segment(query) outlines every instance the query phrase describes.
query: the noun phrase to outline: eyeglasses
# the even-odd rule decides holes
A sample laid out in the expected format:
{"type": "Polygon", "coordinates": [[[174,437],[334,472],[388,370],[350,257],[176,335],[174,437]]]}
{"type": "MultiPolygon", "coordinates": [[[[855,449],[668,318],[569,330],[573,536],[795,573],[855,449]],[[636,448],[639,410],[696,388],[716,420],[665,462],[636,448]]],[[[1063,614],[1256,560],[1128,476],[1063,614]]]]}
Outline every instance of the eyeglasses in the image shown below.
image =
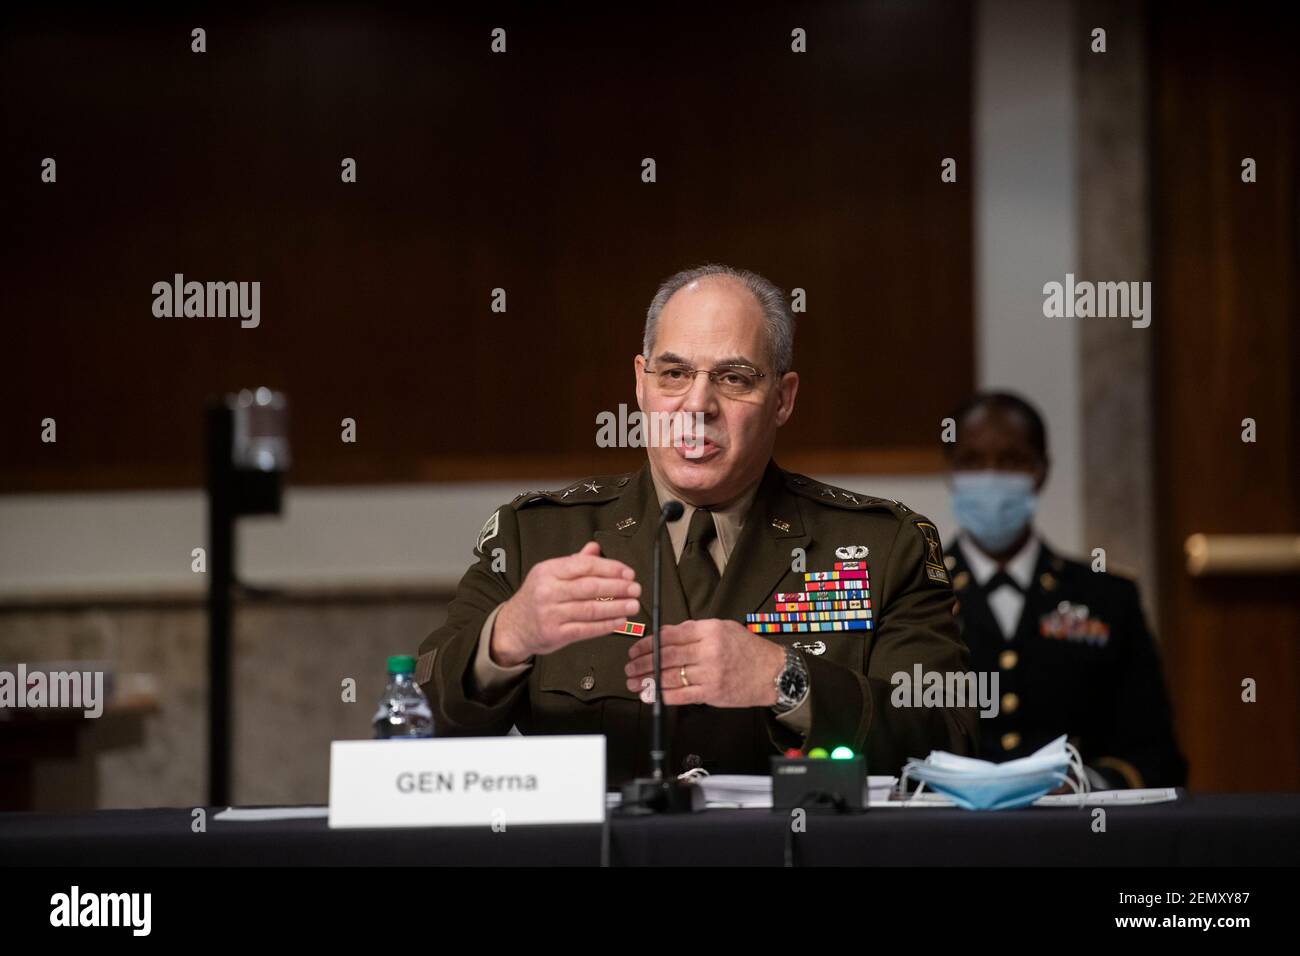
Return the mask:
{"type": "Polygon", "coordinates": [[[724,396],[735,397],[747,395],[755,389],[766,374],[751,366],[735,364],[718,366],[712,369],[697,369],[682,365],[670,365],[657,370],[645,369],[644,374],[653,376],[657,387],[661,393],[671,396],[685,394],[693,387],[695,376],[702,372],[708,375],[710,381],[724,396]]]}

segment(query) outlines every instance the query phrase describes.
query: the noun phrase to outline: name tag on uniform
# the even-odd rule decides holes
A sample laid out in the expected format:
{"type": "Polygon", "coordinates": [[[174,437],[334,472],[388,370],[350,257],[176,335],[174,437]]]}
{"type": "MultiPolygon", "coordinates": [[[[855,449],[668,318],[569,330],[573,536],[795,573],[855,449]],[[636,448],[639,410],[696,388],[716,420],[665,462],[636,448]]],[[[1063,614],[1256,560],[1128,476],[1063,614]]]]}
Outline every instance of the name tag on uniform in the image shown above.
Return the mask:
{"type": "Polygon", "coordinates": [[[527,824],[602,823],[605,817],[605,738],[601,735],[541,735],[476,738],[428,738],[356,741],[335,741],[331,743],[329,821],[330,828],[383,827],[481,826],[500,829],[527,824]]]}

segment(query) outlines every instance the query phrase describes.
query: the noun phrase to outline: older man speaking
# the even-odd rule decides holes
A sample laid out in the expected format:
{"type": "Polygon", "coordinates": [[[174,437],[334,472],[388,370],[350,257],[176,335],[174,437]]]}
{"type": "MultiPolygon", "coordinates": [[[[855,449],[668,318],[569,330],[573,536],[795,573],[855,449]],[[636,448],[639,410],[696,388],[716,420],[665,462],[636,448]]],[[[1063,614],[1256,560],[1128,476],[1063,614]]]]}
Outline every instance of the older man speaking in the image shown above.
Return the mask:
{"type": "Polygon", "coordinates": [[[780,469],[771,458],[777,430],[791,417],[801,379],[792,369],[794,318],[779,288],[752,272],[714,265],[683,271],[662,283],[648,310],[642,352],[634,360],[637,402],[646,417],[685,421],[683,441],[649,443],[646,464],[635,473],[589,478],[550,492],[526,492],[488,518],[444,624],[421,643],[418,677],[433,705],[438,736],[531,733],[604,733],[610,785],[648,774],[652,694],[648,588],[660,504],[677,499],[686,513],[667,528],[662,564],[663,703],[668,710],[668,769],[767,774],[769,757],[787,749],[841,746],[865,753],[872,773],[895,773],[906,759],[937,749],[969,753],[978,737],[971,706],[895,707],[890,700],[896,673],[965,674],[969,661],[953,620],[953,599],[937,532],[928,520],[896,502],[855,493],[780,469]]]}

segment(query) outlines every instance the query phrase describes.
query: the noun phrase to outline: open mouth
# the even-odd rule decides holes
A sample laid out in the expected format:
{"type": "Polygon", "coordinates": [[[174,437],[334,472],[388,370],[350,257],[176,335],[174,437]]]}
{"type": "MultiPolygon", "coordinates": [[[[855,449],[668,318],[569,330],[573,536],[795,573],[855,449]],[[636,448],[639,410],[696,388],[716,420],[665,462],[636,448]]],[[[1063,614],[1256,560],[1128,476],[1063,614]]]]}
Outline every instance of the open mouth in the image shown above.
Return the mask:
{"type": "Polygon", "coordinates": [[[683,460],[696,462],[708,460],[714,457],[722,451],[722,447],[706,437],[698,440],[688,438],[676,446],[677,453],[683,460]]]}

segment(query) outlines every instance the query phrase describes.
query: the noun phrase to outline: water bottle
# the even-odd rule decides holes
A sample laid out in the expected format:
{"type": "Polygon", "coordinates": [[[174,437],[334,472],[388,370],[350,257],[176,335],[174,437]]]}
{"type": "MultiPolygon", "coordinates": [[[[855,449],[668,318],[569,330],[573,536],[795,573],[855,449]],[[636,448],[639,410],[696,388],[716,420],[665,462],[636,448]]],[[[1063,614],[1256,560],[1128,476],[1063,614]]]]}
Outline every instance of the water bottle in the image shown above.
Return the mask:
{"type": "Polygon", "coordinates": [[[388,682],[373,720],[374,738],[381,739],[424,738],[433,736],[433,724],[431,708],[424,694],[414,678],[415,659],[407,654],[387,657],[388,682]]]}

